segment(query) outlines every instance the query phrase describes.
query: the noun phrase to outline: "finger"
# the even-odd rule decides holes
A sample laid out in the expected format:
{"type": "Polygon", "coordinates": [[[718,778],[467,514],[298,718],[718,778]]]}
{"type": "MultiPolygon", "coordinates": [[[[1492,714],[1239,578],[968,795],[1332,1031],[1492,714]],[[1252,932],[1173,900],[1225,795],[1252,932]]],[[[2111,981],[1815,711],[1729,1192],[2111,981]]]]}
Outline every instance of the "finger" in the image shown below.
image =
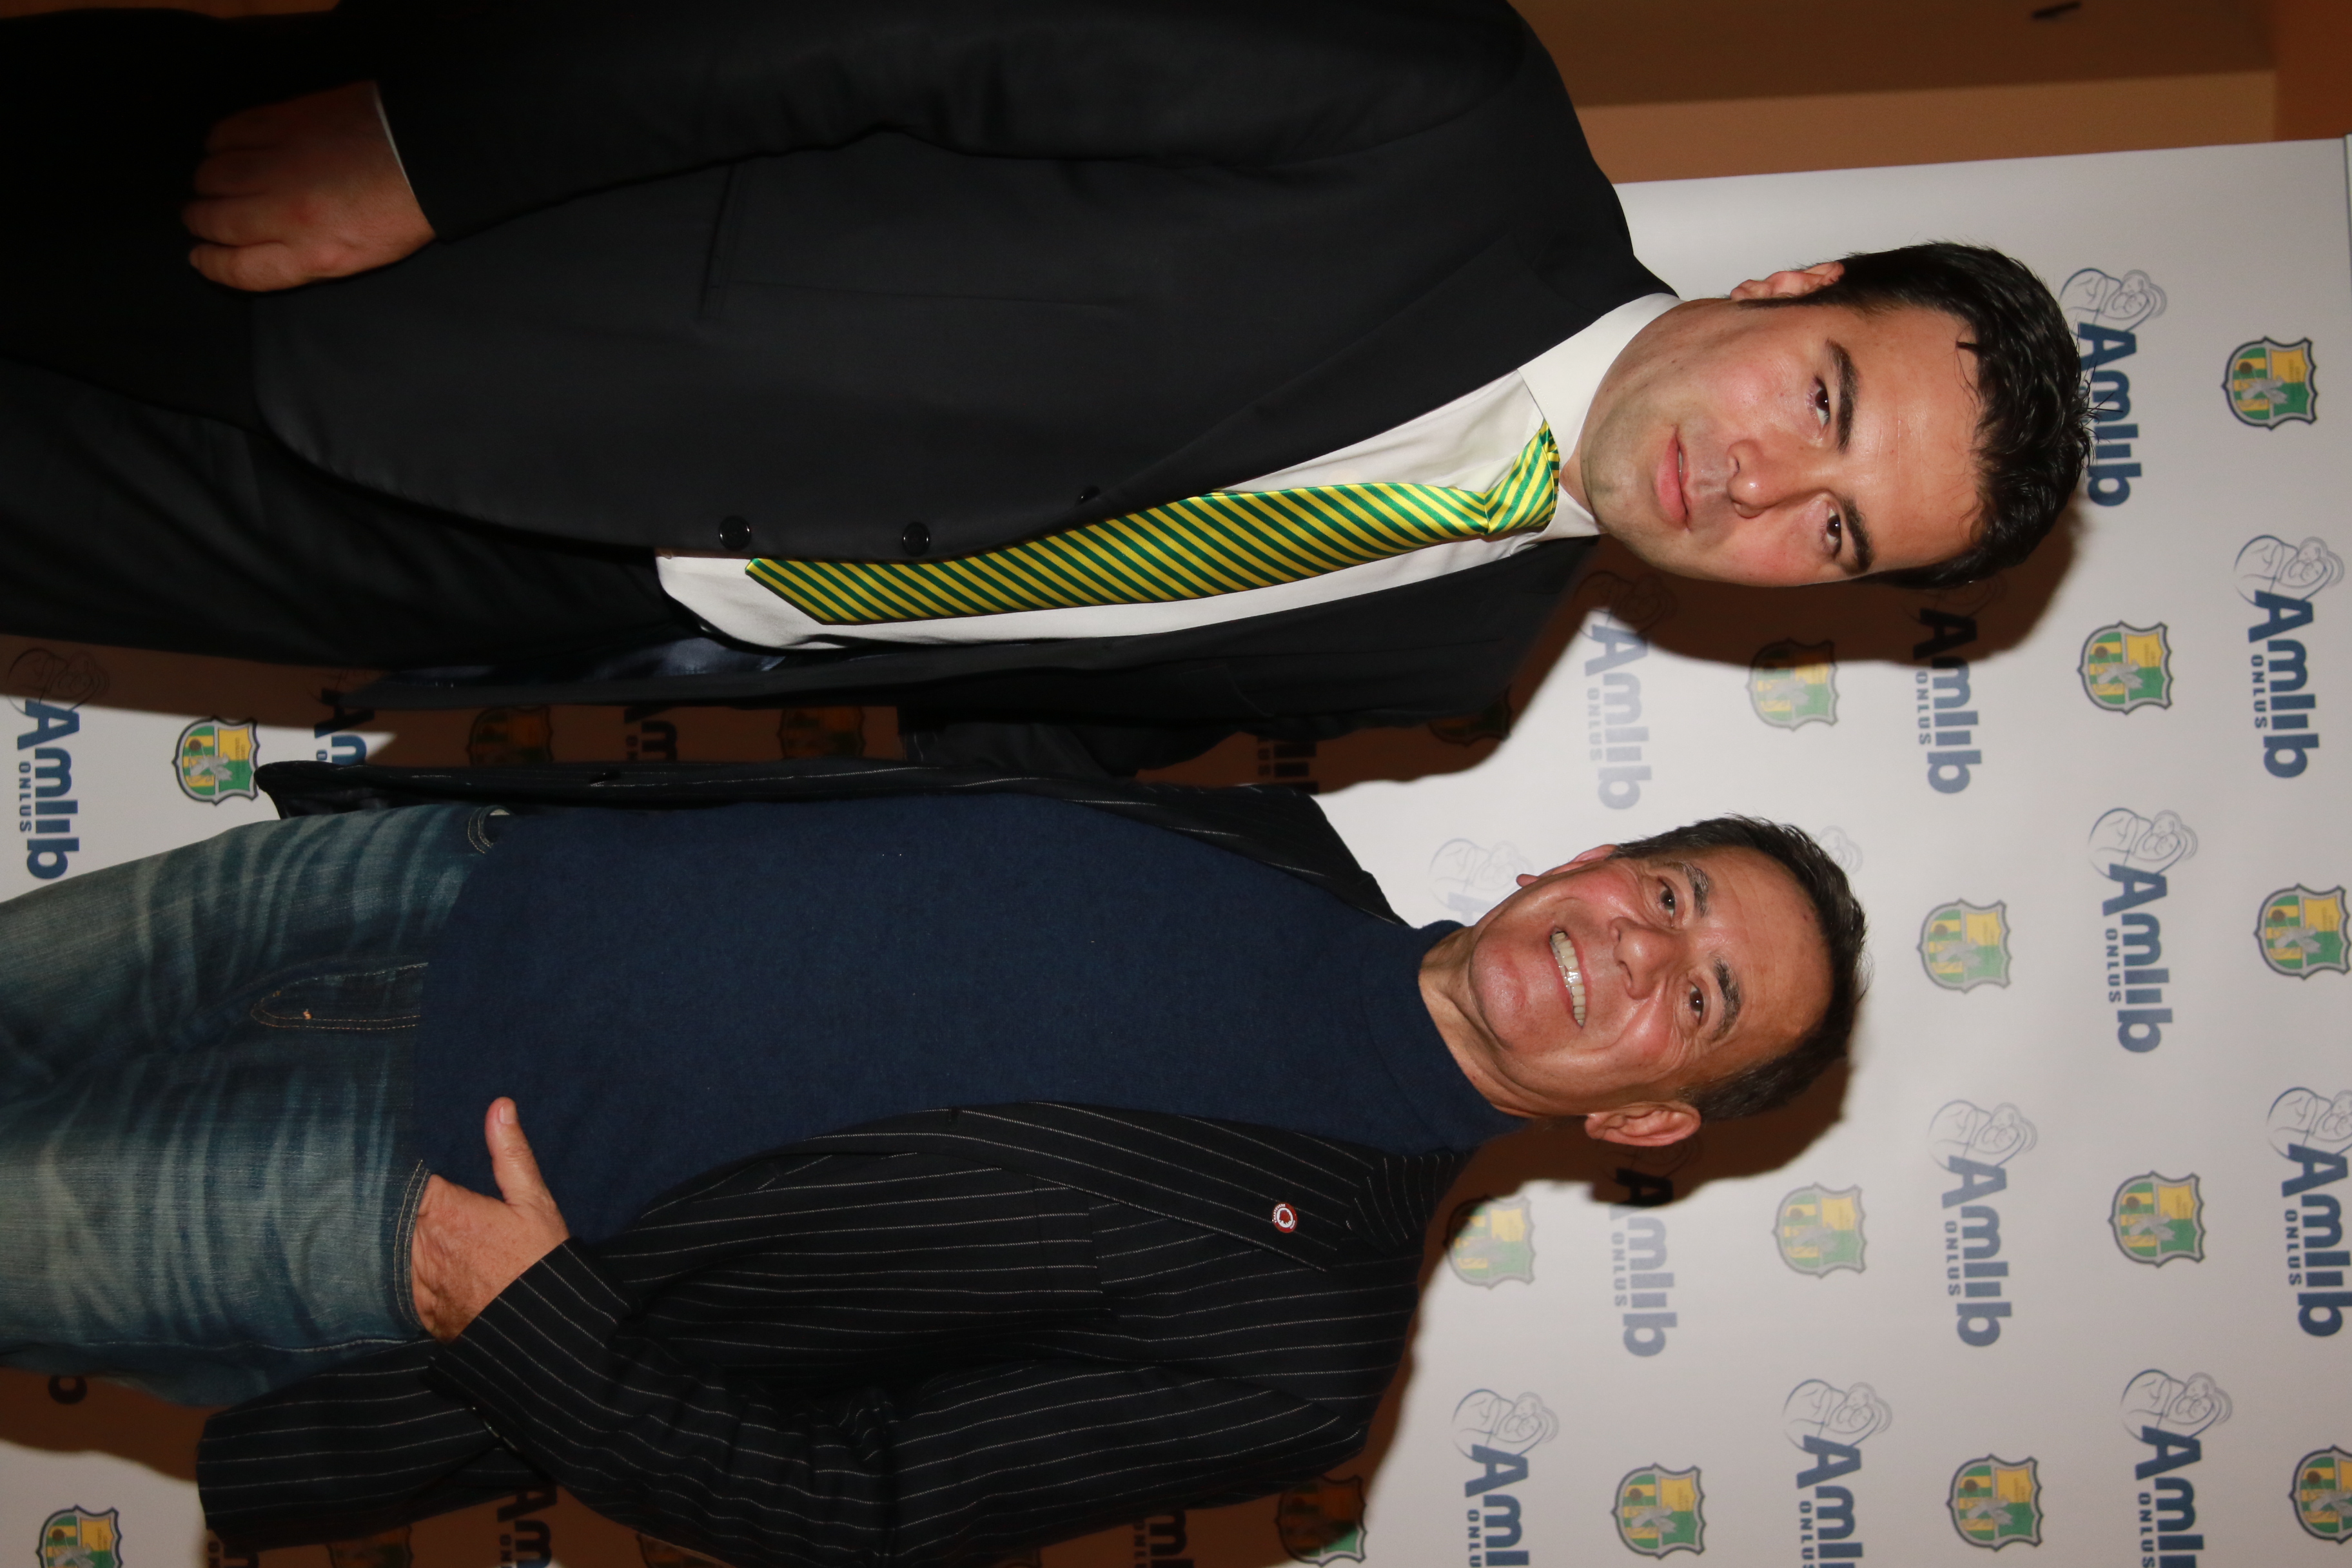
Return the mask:
{"type": "Polygon", "coordinates": [[[226,116],[213,126],[206,138],[205,152],[210,153],[272,145],[285,139],[287,125],[282,105],[273,104],[251,108],[226,116]]]}
{"type": "Polygon", "coordinates": [[[221,246],[246,247],[289,239],[295,226],[287,220],[283,204],[265,197],[238,195],[203,197],[183,204],[183,223],[194,237],[221,246]]]}
{"type": "Polygon", "coordinates": [[[252,292],[278,291],[312,280],[315,274],[301,267],[290,248],[283,244],[269,242],[247,246],[199,244],[190,251],[190,263],[206,279],[223,286],[252,292]]]}
{"type": "Polygon", "coordinates": [[[543,1179],[520,1123],[518,1107],[510,1098],[501,1097],[492,1103],[486,1117],[485,1134],[492,1163],[493,1174],[501,1194],[509,1205],[553,1209],[554,1201],[543,1179]]]}

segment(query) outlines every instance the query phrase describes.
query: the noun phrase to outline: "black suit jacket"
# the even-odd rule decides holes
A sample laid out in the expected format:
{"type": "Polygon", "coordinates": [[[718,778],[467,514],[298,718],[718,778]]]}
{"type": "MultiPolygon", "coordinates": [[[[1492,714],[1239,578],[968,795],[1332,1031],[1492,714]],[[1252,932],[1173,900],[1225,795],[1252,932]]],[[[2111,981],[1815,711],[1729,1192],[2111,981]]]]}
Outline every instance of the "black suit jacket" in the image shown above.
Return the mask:
{"type": "Polygon", "coordinates": [[[1057,1105],[1016,1105],[909,1116],[807,1142],[688,1184],[608,1244],[562,1246],[501,1294],[455,1343],[394,1350],[211,1418],[197,1470],[209,1524],[236,1550],[345,1538],[553,1479],[608,1518],[741,1568],[815,1564],[987,1564],[1007,1552],[1162,1510],[1238,1501],[1313,1476],[1357,1452],[1406,1345],[1429,1219],[1460,1164],[1454,1156],[1399,1157],[1325,1140],[1181,1117],[1057,1105]]]}
{"type": "MultiPolygon", "coordinates": [[[[1429,1219],[1461,1161],[1451,1154],[1404,1158],[1325,1139],[1179,1116],[1075,1106],[1020,1105],[921,1113],[810,1141],[686,1184],[610,1243],[561,1247],[503,1293],[455,1344],[405,1346],[224,1413],[209,1422],[198,1465],[209,1523],[240,1550],[350,1537],[551,1479],[622,1523],[744,1568],[789,1563],[973,1563],[1153,1510],[1242,1500],[1311,1476],[1357,1451],[1406,1343],[1429,1219]]],[[[1277,792],[1185,790],[840,762],[782,765],[465,771],[272,765],[261,782],[288,814],[389,807],[430,798],[661,806],[942,790],[1024,790],[1119,812],[1266,861],[1393,920],[1310,801],[1277,792]]]]}
{"type": "MultiPolygon", "coordinates": [[[[1623,301],[1664,287],[1641,265],[1547,52],[1501,0],[352,0],[347,25],[378,80],[412,182],[444,242],[390,269],[256,301],[256,384],[269,426],[310,461],[358,483],[489,521],[612,542],[847,559],[961,554],[1202,492],[1303,461],[1408,420],[1513,370],[1623,301]]],[[[357,704],[447,707],[501,701],[878,700],[955,714],[1320,733],[1475,711],[1498,696],[1588,546],[1558,542],[1456,577],[1248,621],[1149,637],[815,654],[770,654],[696,639],[623,657],[516,668],[418,671],[352,695],[357,704]]]]}

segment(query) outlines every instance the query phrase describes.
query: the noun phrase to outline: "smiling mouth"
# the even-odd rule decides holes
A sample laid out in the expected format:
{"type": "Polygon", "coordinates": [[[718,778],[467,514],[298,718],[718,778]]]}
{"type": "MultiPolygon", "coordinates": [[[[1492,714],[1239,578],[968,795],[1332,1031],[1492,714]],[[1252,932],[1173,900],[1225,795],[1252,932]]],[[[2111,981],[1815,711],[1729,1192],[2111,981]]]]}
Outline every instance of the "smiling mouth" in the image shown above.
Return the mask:
{"type": "Polygon", "coordinates": [[[1556,931],[1549,936],[1551,951],[1570,994],[1574,1021],[1580,1028],[1587,1023],[1588,999],[1580,954],[1572,941],[1564,931],[1556,931]]]}
{"type": "Polygon", "coordinates": [[[1687,488],[1687,454],[1677,431],[1670,435],[1669,449],[1660,462],[1656,483],[1659,503],[1670,521],[1684,527],[1689,526],[1690,510],[1687,488]]]}

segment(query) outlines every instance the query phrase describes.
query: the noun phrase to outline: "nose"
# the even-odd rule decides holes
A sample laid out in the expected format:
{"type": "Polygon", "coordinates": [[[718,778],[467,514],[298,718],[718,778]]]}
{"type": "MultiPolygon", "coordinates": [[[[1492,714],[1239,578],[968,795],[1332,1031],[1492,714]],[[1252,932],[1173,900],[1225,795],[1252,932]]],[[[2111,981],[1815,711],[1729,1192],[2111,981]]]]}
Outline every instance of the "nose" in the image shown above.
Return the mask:
{"type": "Polygon", "coordinates": [[[1744,437],[1732,443],[1726,452],[1732,469],[1725,487],[1731,505],[1742,517],[1755,517],[1788,502],[1826,493],[1830,487],[1831,456],[1808,443],[1764,436],[1744,437]]]}
{"type": "Polygon", "coordinates": [[[1637,1002],[1647,998],[1668,974],[1677,960],[1680,938],[1673,931],[1643,921],[1622,921],[1615,931],[1614,956],[1625,974],[1629,998],[1637,1002]]]}

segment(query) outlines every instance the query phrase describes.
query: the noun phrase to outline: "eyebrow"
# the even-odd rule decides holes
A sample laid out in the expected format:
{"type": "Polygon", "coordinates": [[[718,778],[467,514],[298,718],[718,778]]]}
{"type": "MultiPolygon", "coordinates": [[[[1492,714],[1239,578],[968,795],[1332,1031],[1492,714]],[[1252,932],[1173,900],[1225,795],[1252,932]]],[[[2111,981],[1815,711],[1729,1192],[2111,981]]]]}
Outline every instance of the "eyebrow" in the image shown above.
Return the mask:
{"type": "MultiPolygon", "coordinates": [[[[1836,367],[1838,384],[1838,405],[1836,413],[1837,445],[1842,453],[1849,447],[1859,389],[1859,372],[1851,355],[1843,345],[1832,340],[1828,345],[1836,367]]],[[[1849,575],[1864,575],[1872,570],[1875,555],[1859,507],[1849,496],[1839,497],[1842,523],[1853,544],[1853,563],[1849,575]]]]}
{"type": "MultiPolygon", "coordinates": [[[[1724,1002],[1722,1016],[1709,1037],[1711,1041],[1719,1041],[1737,1022],[1742,1009],[1743,993],[1737,978],[1725,960],[1719,954],[1713,960],[1713,971],[1724,1002]]],[[[1683,861],[1675,863],[1689,882],[1696,911],[1701,918],[1708,914],[1712,891],[1712,880],[1704,869],[1695,863],[1683,861]]]]}

